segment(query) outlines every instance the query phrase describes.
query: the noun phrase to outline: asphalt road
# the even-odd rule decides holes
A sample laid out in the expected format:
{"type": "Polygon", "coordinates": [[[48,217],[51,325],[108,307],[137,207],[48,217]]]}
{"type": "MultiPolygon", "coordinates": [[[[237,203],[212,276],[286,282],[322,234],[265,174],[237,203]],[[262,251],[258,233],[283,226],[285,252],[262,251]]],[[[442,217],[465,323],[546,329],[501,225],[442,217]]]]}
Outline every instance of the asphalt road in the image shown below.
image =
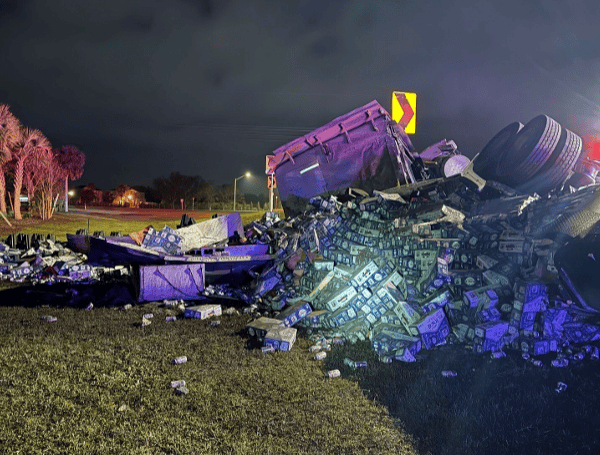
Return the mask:
{"type": "Polygon", "coordinates": [[[136,219],[169,218],[179,218],[186,213],[197,221],[210,219],[214,213],[222,214],[227,212],[215,211],[201,211],[165,209],[145,208],[114,207],[96,206],[84,207],[78,206],[69,206],[69,214],[87,217],[95,217],[109,219],[117,217],[121,218],[136,219]]]}

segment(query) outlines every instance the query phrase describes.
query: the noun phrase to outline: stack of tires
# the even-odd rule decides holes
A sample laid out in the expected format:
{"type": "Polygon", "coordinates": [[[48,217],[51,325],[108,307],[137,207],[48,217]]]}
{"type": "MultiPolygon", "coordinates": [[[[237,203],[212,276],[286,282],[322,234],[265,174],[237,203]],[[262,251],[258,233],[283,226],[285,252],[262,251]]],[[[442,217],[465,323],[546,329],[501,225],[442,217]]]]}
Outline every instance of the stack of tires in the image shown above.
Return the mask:
{"type": "Polygon", "coordinates": [[[581,138],[546,115],[539,115],[525,125],[518,122],[508,125],[492,138],[473,162],[473,170],[483,178],[494,180],[525,193],[546,194],[556,188],[560,188],[570,175],[582,151],[582,142],[581,138]]]}

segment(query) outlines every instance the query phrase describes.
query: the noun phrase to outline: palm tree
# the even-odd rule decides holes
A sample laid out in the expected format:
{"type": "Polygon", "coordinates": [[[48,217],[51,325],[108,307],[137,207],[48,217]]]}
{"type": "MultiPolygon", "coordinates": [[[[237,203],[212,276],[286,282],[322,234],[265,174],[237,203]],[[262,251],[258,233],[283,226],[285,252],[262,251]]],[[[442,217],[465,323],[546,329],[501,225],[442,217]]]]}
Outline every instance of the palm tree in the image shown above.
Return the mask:
{"type": "Polygon", "coordinates": [[[16,220],[22,220],[20,209],[20,194],[22,189],[25,160],[37,151],[41,149],[51,149],[51,144],[41,131],[35,129],[25,128],[21,128],[16,142],[13,147],[13,155],[15,173],[14,184],[14,215],[16,220]]]}
{"type": "Polygon", "coordinates": [[[0,212],[7,212],[6,201],[6,190],[5,171],[8,163],[12,158],[12,147],[18,136],[21,126],[18,120],[10,111],[10,107],[5,104],[0,104],[0,212]]]}

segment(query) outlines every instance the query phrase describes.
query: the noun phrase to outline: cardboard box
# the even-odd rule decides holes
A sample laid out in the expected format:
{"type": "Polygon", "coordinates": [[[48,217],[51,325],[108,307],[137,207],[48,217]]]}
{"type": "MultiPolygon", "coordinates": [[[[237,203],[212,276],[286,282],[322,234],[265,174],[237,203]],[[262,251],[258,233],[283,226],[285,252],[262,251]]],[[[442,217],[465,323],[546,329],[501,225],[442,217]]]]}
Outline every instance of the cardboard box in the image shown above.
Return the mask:
{"type": "Polygon", "coordinates": [[[563,323],[563,333],[565,338],[572,343],[582,343],[594,341],[600,339],[600,327],[592,324],[572,321],[563,323]]]}
{"type": "Polygon", "coordinates": [[[479,269],[485,270],[489,269],[495,266],[499,261],[487,255],[481,254],[477,256],[476,265],[479,269]]]}
{"type": "Polygon", "coordinates": [[[523,311],[521,315],[521,319],[519,327],[522,330],[528,330],[533,331],[534,329],[534,323],[536,318],[537,312],[529,312],[523,311]]]}
{"type": "Polygon", "coordinates": [[[530,300],[526,300],[523,304],[522,311],[525,312],[533,312],[535,313],[546,310],[547,296],[539,296],[534,299],[530,300]]]}
{"type": "Polygon", "coordinates": [[[358,294],[355,288],[351,286],[348,286],[337,292],[332,296],[325,302],[325,306],[329,311],[333,312],[340,308],[349,304],[351,300],[355,298],[358,294]]]}
{"type": "Polygon", "coordinates": [[[78,265],[71,265],[68,269],[69,277],[74,280],[79,280],[88,279],[92,277],[93,269],[92,265],[84,264],[78,265]]]}
{"type": "Polygon", "coordinates": [[[503,335],[508,331],[509,323],[505,321],[491,321],[484,323],[475,326],[475,335],[480,338],[489,340],[494,341],[500,341],[503,335]]]}
{"type": "Polygon", "coordinates": [[[448,321],[442,308],[440,308],[424,316],[410,328],[409,332],[413,335],[420,335],[423,342],[423,346],[427,349],[436,346],[445,344],[446,338],[450,332],[448,321]]]}
{"type": "Polygon", "coordinates": [[[477,353],[490,352],[488,351],[495,352],[503,349],[505,345],[503,339],[496,341],[488,339],[483,339],[479,337],[475,337],[473,341],[473,351],[477,353]]]}
{"type": "Polygon", "coordinates": [[[327,272],[327,274],[311,292],[303,298],[308,302],[312,302],[323,289],[330,283],[334,276],[334,270],[327,272]]]}
{"type": "Polygon", "coordinates": [[[351,280],[352,286],[359,288],[366,283],[370,276],[374,274],[380,268],[374,261],[370,261],[358,270],[353,276],[351,280]]]}
{"type": "Polygon", "coordinates": [[[420,308],[416,302],[400,301],[393,310],[397,315],[405,328],[409,331],[411,326],[413,326],[416,322],[420,320],[422,316],[420,308]]]}
{"type": "Polygon", "coordinates": [[[552,337],[559,334],[562,334],[563,328],[563,323],[572,321],[572,317],[568,313],[566,309],[556,308],[549,308],[544,311],[542,318],[543,324],[543,332],[545,337],[552,337]]]}
{"type": "Polygon", "coordinates": [[[379,354],[388,354],[396,351],[400,349],[414,345],[415,350],[420,341],[418,337],[411,336],[406,333],[397,330],[397,327],[389,327],[383,329],[372,335],[372,348],[379,354]]]}
{"type": "Polygon", "coordinates": [[[166,225],[161,231],[157,231],[152,227],[150,227],[142,243],[142,247],[153,249],[170,254],[177,254],[182,252],[183,240],[173,229],[166,225]]]}
{"type": "Polygon", "coordinates": [[[497,321],[501,319],[501,314],[499,310],[495,308],[491,308],[480,311],[476,315],[478,320],[482,323],[493,321],[497,321]]]}
{"type": "Polygon", "coordinates": [[[545,284],[533,282],[528,282],[525,289],[524,302],[529,302],[535,300],[539,298],[543,298],[547,299],[547,287],[545,284]]]}
{"type": "Polygon", "coordinates": [[[416,362],[416,358],[415,356],[408,347],[404,347],[399,349],[394,353],[394,359],[398,361],[407,362],[416,362]]]}
{"type": "Polygon", "coordinates": [[[444,320],[438,331],[434,332],[421,334],[422,343],[425,349],[430,349],[437,346],[441,346],[447,344],[447,336],[449,335],[450,331],[449,325],[447,320],[444,320]]]}
{"type": "Polygon", "coordinates": [[[445,289],[440,289],[431,295],[427,297],[424,301],[420,302],[422,312],[426,314],[443,307],[450,302],[450,292],[445,289]]]}
{"type": "Polygon", "coordinates": [[[264,341],[264,346],[273,346],[276,350],[285,351],[290,351],[296,339],[297,331],[295,328],[289,327],[274,326],[265,334],[264,341]]]}
{"type": "Polygon", "coordinates": [[[192,306],[185,309],[184,314],[184,318],[205,319],[214,316],[220,316],[222,313],[221,305],[215,304],[207,304],[205,305],[192,306]]]}
{"type": "Polygon", "coordinates": [[[327,321],[331,327],[336,327],[344,325],[352,320],[357,318],[358,313],[350,306],[345,306],[347,307],[340,308],[328,316],[327,321]]]}
{"type": "Polygon", "coordinates": [[[309,303],[301,301],[289,306],[276,317],[276,319],[281,320],[283,325],[287,327],[291,327],[311,313],[312,309],[309,303]]]}
{"type": "Polygon", "coordinates": [[[249,323],[244,327],[249,336],[255,338],[259,341],[262,341],[266,335],[268,331],[277,326],[281,326],[282,321],[272,318],[262,317],[258,319],[249,323]]]}
{"type": "Polygon", "coordinates": [[[530,353],[535,356],[545,355],[550,352],[556,352],[558,348],[558,344],[556,339],[540,339],[542,340],[537,340],[533,342],[533,349],[530,353]]]}

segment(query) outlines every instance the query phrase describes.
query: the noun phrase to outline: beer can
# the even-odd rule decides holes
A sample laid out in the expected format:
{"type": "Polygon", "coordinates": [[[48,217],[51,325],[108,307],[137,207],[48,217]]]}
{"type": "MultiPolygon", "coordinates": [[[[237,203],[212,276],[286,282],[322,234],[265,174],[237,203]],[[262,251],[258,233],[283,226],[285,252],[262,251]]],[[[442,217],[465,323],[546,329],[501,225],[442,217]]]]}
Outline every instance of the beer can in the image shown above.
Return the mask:
{"type": "Polygon", "coordinates": [[[320,361],[318,360],[323,360],[326,356],[327,355],[326,352],[322,351],[317,353],[313,356],[314,360],[320,361]]]}
{"type": "Polygon", "coordinates": [[[580,361],[584,359],[585,357],[585,353],[583,352],[579,352],[577,353],[576,353],[571,356],[571,360],[580,361]]]}
{"type": "Polygon", "coordinates": [[[393,360],[393,357],[383,355],[385,356],[380,356],[379,359],[382,363],[391,364],[393,360]]]}
{"type": "Polygon", "coordinates": [[[559,381],[557,384],[557,388],[555,389],[557,393],[561,393],[567,389],[567,384],[559,381]]]}
{"type": "Polygon", "coordinates": [[[364,368],[368,367],[368,365],[366,361],[355,361],[354,364],[353,368],[364,368]]]}
{"type": "Polygon", "coordinates": [[[341,374],[339,369],[335,369],[333,370],[329,370],[327,373],[328,378],[335,378],[340,377],[341,374]]]}
{"type": "Polygon", "coordinates": [[[264,353],[271,353],[275,351],[275,347],[272,345],[266,345],[261,348],[261,351],[264,353]]]}
{"type": "Polygon", "coordinates": [[[46,321],[47,322],[56,322],[57,320],[57,318],[53,316],[42,316],[41,319],[46,321]]]}
{"type": "Polygon", "coordinates": [[[457,372],[456,371],[448,370],[444,370],[441,372],[442,376],[447,377],[453,377],[457,376],[457,372]]]}
{"type": "Polygon", "coordinates": [[[166,322],[171,322],[176,320],[177,319],[176,316],[167,316],[165,319],[166,322]]]}
{"type": "Polygon", "coordinates": [[[569,360],[565,358],[560,358],[562,359],[556,359],[551,361],[551,366],[554,367],[560,368],[568,366],[569,362],[569,360]]]}
{"type": "Polygon", "coordinates": [[[149,319],[153,318],[153,313],[146,313],[148,314],[144,314],[142,317],[145,319],[149,319]]]}
{"type": "Polygon", "coordinates": [[[185,380],[179,380],[175,381],[171,381],[170,385],[171,385],[172,388],[183,387],[181,386],[185,387],[186,383],[185,380]]]}
{"type": "Polygon", "coordinates": [[[175,364],[182,364],[187,362],[187,357],[185,356],[180,356],[173,359],[172,363],[175,364]]]}
{"type": "Polygon", "coordinates": [[[187,387],[185,386],[180,386],[175,389],[177,395],[185,395],[189,393],[189,391],[187,387]]]}

